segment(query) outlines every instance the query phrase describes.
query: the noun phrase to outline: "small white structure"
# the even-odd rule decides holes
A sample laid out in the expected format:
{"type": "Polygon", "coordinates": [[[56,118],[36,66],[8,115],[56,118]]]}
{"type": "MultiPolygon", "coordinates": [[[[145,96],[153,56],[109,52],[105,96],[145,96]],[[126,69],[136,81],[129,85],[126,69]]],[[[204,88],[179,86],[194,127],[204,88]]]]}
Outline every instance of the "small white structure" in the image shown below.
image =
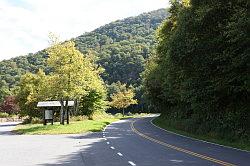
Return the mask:
{"type": "MultiPolygon", "coordinates": [[[[60,101],[41,101],[43,102],[38,102],[37,107],[61,107],[61,105],[60,101]]],[[[68,106],[74,106],[74,101],[68,101],[68,106]]],[[[66,106],[66,101],[64,101],[64,106],[66,106]]]]}
{"type": "MultiPolygon", "coordinates": [[[[42,102],[38,102],[37,107],[42,107],[46,108],[53,107],[62,107],[61,102],[59,101],[40,101],[42,102]]],[[[47,123],[47,121],[51,121],[52,126],[53,125],[54,119],[54,111],[52,110],[46,110],[48,109],[42,111],[45,113],[43,113],[44,125],[48,124],[47,123]]],[[[69,113],[67,109],[65,116],[64,114],[63,117],[63,123],[61,124],[64,124],[64,121],[66,115],[67,124],[69,124],[69,113]]],[[[75,105],[74,101],[68,101],[68,107],[70,107],[75,106],[75,105]]],[[[63,101],[63,106],[66,106],[66,101],[63,101]]]]}

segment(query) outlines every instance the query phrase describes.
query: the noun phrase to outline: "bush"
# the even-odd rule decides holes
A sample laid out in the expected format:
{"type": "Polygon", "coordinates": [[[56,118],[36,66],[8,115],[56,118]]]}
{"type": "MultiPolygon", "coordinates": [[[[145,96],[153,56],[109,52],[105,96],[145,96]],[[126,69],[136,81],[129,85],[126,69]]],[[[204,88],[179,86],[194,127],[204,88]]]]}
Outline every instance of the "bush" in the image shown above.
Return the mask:
{"type": "Polygon", "coordinates": [[[27,117],[23,120],[22,124],[42,124],[43,122],[43,120],[39,118],[35,118],[37,117],[33,118],[27,117]]]}
{"type": "Polygon", "coordinates": [[[117,113],[113,116],[116,118],[120,118],[124,116],[120,113],[117,113]]]}
{"type": "Polygon", "coordinates": [[[101,120],[113,118],[113,116],[106,113],[106,112],[97,111],[93,113],[90,117],[90,119],[95,120],[101,120]]]}
{"type": "Polygon", "coordinates": [[[70,121],[82,121],[90,119],[86,116],[84,115],[82,116],[74,116],[70,117],[70,121]]]}
{"type": "Polygon", "coordinates": [[[43,123],[43,120],[39,118],[35,118],[37,117],[33,118],[32,117],[31,124],[39,124],[43,123]]]}
{"type": "Polygon", "coordinates": [[[5,118],[9,117],[9,114],[4,112],[0,112],[0,118],[5,118]]]}
{"type": "Polygon", "coordinates": [[[21,123],[24,124],[30,124],[31,122],[31,118],[24,118],[23,122],[21,123]]]}

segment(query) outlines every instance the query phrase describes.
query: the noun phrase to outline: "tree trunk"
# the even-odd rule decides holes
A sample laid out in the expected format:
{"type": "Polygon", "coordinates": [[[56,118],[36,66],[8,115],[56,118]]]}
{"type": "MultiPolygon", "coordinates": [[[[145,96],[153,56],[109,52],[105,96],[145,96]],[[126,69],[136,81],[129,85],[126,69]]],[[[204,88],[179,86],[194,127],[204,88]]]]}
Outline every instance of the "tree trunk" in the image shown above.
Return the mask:
{"type": "Polygon", "coordinates": [[[68,98],[67,98],[65,106],[66,116],[67,124],[69,124],[69,112],[68,114],[69,110],[68,103],[68,98]]]}
{"type": "Polygon", "coordinates": [[[78,115],[78,108],[79,104],[77,99],[75,99],[74,102],[74,109],[73,113],[74,115],[78,115]]]}
{"type": "Polygon", "coordinates": [[[125,113],[124,112],[124,107],[123,110],[123,118],[124,116],[125,113]]]}
{"type": "Polygon", "coordinates": [[[60,101],[61,106],[60,113],[60,124],[64,125],[64,102],[62,98],[60,101]]]}

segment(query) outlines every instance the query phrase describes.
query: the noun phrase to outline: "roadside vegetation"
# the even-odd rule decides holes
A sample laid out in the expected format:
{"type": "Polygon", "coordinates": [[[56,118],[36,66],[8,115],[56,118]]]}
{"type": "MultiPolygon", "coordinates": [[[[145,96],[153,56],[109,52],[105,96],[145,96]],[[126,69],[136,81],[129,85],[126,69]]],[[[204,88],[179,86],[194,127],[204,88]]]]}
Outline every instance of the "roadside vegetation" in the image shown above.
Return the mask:
{"type": "Polygon", "coordinates": [[[12,132],[19,134],[35,135],[54,134],[79,134],[89,132],[96,132],[101,131],[105,128],[104,127],[113,122],[123,119],[139,117],[146,115],[147,114],[130,114],[130,113],[124,116],[123,114],[119,113],[118,113],[114,115],[104,114],[99,114],[94,116],[93,119],[90,119],[86,116],[75,116],[71,117],[70,122],[70,124],[66,125],[62,125],[61,126],[59,122],[57,122],[52,125],[49,122],[46,126],[42,124],[42,120],[37,118],[33,118],[32,122],[31,122],[27,124],[21,124],[16,127],[12,132]]]}
{"type": "Polygon", "coordinates": [[[30,135],[37,134],[41,135],[46,134],[78,134],[88,132],[94,132],[101,131],[104,127],[112,122],[113,122],[119,119],[113,118],[109,118],[111,119],[106,118],[105,120],[87,120],[75,121],[71,121],[70,124],[66,125],[61,125],[59,124],[61,123],[57,122],[52,125],[48,123],[47,125],[39,124],[32,124],[18,125],[13,131],[14,133],[21,134],[26,134],[30,135]]]}
{"type": "Polygon", "coordinates": [[[229,138],[222,138],[217,136],[212,133],[202,134],[197,134],[191,133],[187,130],[183,130],[183,122],[182,120],[178,121],[173,121],[160,117],[158,117],[152,121],[155,125],[172,132],[193,138],[210,142],[218,144],[236,148],[244,150],[250,151],[250,142],[242,140],[233,140],[229,138]]]}
{"type": "Polygon", "coordinates": [[[150,57],[144,72],[144,92],[149,108],[157,112],[161,112],[161,122],[163,122],[164,126],[188,133],[192,135],[200,136],[223,141],[225,140],[232,145],[249,146],[250,138],[250,115],[249,98],[250,94],[249,85],[249,65],[250,61],[249,50],[249,36],[247,30],[249,26],[249,19],[248,12],[249,2],[245,0],[240,1],[226,0],[211,1],[203,0],[194,0],[190,1],[173,1],[169,11],[171,14],[161,25],[157,32],[157,39],[158,43],[155,55],[150,57]]]}

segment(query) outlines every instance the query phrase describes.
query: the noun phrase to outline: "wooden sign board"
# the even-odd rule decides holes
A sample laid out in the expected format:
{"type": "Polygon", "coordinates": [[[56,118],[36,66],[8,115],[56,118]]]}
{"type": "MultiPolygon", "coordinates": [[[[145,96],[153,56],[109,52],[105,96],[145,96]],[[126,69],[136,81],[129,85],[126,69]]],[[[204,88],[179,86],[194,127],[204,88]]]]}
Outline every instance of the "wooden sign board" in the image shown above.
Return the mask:
{"type": "Polygon", "coordinates": [[[52,120],[53,118],[53,110],[45,110],[45,115],[44,116],[45,120],[52,120]]]}

